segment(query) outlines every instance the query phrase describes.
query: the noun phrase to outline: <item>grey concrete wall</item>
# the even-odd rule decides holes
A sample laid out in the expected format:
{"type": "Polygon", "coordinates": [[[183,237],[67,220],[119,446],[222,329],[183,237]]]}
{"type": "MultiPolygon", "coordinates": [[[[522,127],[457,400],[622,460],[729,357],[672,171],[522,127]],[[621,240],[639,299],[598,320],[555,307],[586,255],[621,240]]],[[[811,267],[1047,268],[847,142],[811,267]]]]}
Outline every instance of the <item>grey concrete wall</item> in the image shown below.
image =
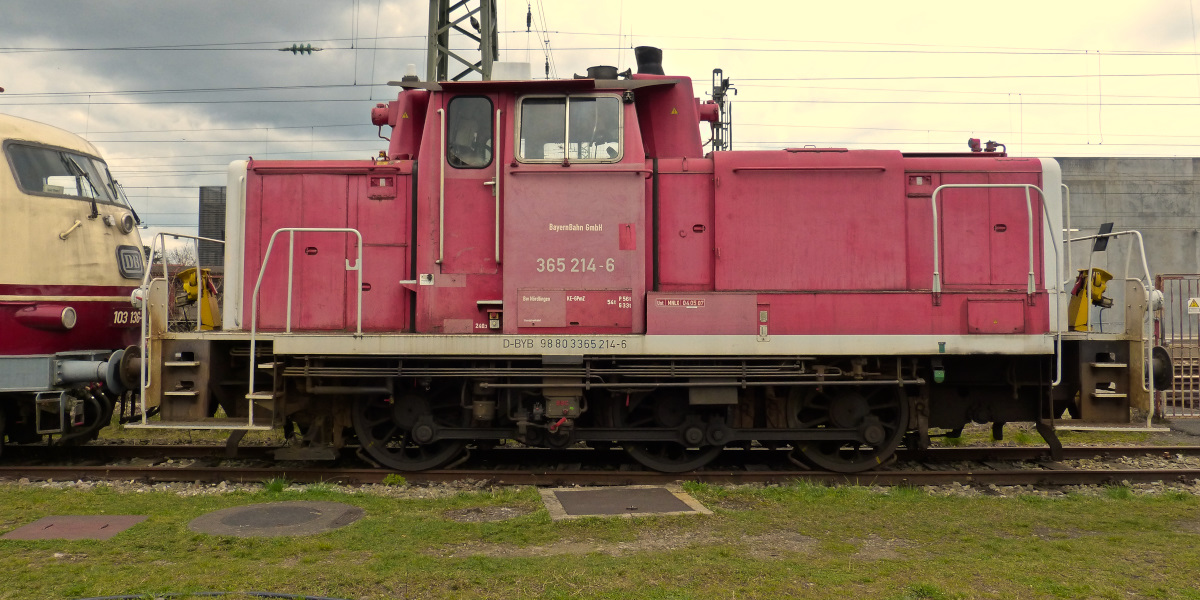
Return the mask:
{"type": "MultiPolygon", "coordinates": [[[[1102,222],[1114,222],[1114,231],[1137,230],[1143,233],[1151,278],[1159,274],[1200,274],[1200,158],[1058,158],[1062,171],[1062,180],[1070,189],[1071,228],[1078,230],[1071,237],[1094,234],[1102,222]]],[[[1125,241],[1112,240],[1106,252],[1094,254],[1095,265],[1109,271],[1119,278],[1125,271],[1127,248],[1125,241]]],[[[1089,242],[1072,245],[1072,274],[1078,268],[1086,268],[1091,246],[1089,242]]],[[[1135,249],[1130,277],[1141,277],[1140,259],[1135,249]]],[[[1104,322],[1117,325],[1120,319],[1115,310],[1105,311],[1104,322]]]]}
{"type": "MultiPolygon", "coordinates": [[[[1059,158],[1063,181],[1070,189],[1071,226],[1079,231],[1075,235],[1094,234],[1101,223],[1113,221],[1115,230],[1140,230],[1144,236],[1151,274],[1180,273],[1200,273],[1200,159],[1186,158],[1059,158]]],[[[1124,271],[1125,244],[1119,243],[1107,252],[1107,257],[1097,256],[1097,264],[1111,271],[1115,268],[1124,271]]],[[[1086,260],[1085,248],[1078,244],[1073,247],[1076,265],[1086,260]]]]}

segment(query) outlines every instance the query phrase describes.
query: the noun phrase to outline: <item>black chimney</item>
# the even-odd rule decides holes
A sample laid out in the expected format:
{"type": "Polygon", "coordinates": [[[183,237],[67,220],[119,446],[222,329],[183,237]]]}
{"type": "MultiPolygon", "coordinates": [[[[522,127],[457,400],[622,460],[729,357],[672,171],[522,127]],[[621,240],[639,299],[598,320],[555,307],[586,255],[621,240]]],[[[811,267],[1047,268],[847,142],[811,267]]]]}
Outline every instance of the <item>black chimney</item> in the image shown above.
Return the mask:
{"type": "Polygon", "coordinates": [[[649,46],[639,46],[634,49],[639,74],[646,74],[665,75],[662,66],[662,50],[658,48],[649,46]]]}

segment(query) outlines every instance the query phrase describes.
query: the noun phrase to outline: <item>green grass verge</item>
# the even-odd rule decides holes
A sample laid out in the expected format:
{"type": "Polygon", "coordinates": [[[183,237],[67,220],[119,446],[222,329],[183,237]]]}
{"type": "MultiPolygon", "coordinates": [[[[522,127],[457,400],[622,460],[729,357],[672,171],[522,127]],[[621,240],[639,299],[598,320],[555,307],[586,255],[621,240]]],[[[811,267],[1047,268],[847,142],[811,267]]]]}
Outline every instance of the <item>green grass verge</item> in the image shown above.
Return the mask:
{"type": "Polygon", "coordinates": [[[684,488],[714,510],[714,515],[552,521],[531,488],[460,494],[436,499],[410,499],[350,493],[330,484],[299,489],[274,482],[257,492],[183,496],[170,492],[119,493],[104,485],[87,491],[0,484],[0,532],[52,514],[146,514],[147,521],[106,541],[0,541],[0,599],[78,598],[120,594],[252,590],[358,599],[427,598],[602,598],[606,599],[817,598],[949,599],[972,598],[1200,598],[1194,575],[1200,571],[1200,499],[1182,492],[1146,497],[1118,487],[1094,496],[968,498],[932,496],[919,489],[898,488],[883,492],[853,487],[831,488],[808,485],[730,488],[688,483],[684,488]],[[339,530],[306,537],[246,539],[198,534],[186,528],[191,519],[220,508],[279,500],[336,500],[363,507],[367,517],[339,530]],[[528,514],[499,522],[457,522],[446,517],[449,510],[499,506],[523,508],[528,514]]]}
{"type": "MultiPolygon", "coordinates": [[[[1004,440],[993,440],[991,424],[983,425],[973,424],[965,427],[961,436],[956,438],[937,436],[947,430],[934,430],[931,441],[934,446],[969,446],[990,445],[1045,446],[1046,442],[1031,423],[1011,423],[1004,426],[1004,440]]],[[[1065,445],[1196,445],[1197,437],[1171,432],[1164,433],[1107,431],[1073,431],[1064,429],[1057,432],[1060,441],[1065,445]]]]}

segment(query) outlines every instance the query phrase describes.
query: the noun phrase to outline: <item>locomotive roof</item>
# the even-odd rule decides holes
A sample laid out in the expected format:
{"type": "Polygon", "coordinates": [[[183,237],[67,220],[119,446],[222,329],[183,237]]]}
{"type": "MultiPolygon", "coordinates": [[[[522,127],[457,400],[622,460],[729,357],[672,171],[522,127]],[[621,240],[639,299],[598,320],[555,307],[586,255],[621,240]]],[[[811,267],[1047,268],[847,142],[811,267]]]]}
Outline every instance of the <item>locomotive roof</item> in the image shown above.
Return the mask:
{"type": "Polygon", "coordinates": [[[0,114],[0,142],[5,142],[9,140],[20,140],[64,148],[92,156],[99,157],[100,153],[91,143],[79,136],[63,129],[39,122],[9,115],[0,114]]]}
{"type": "Polygon", "coordinates": [[[672,85],[681,82],[676,78],[630,79],[593,79],[584,78],[578,79],[475,81],[456,81],[434,82],[410,81],[390,81],[388,85],[401,87],[407,89],[419,89],[431,91],[472,92],[519,91],[546,92],[556,91],[560,92],[598,90],[632,90],[651,86],[672,85]]]}

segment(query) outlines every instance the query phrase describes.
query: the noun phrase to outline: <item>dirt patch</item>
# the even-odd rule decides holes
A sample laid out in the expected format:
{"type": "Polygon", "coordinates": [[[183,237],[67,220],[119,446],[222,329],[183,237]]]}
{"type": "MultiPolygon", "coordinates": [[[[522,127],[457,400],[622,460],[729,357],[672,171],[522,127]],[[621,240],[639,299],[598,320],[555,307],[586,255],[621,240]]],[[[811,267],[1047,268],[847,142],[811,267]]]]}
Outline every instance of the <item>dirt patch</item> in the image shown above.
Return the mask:
{"type": "Polygon", "coordinates": [[[759,559],[781,559],[793,554],[805,554],[815,552],[819,543],[817,539],[794,532],[788,531],[776,531],[765,534],[745,537],[742,541],[747,547],[747,556],[759,559]]]}
{"type": "Polygon", "coordinates": [[[577,540],[565,540],[543,545],[522,547],[502,544],[471,543],[446,546],[431,552],[437,555],[450,558],[478,556],[513,558],[567,555],[582,555],[594,553],[620,557],[646,552],[661,552],[700,546],[731,545],[743,547],[746,555],[761,559],[776,559],[799,553],[814,552],[818,545],[817,539],[787,531],[777,531],[751,536],[722,537],[708,531],[677,531],[642,535],[631,541],[609,542],[591,539],[577,540]]]}
{"type": "Polygon", "coordinates": [[[619,542],[607,542],[593,539],[575,540],[565,540],[544,545],[523,547],[499,544],[469,543],[444,548],[439,554],[448,557],[484,556],[493,557],[531,557],[599,553],[614,556],[623,556],[640,552],[672,550],[695,545],[705,545],[714,543],[714,537],[708,532],[672,532],[652,536],[639,536],[636,540],[619,542]]]}
{"type": "Polygon", "coordinates": [[[1083,531],[1072,529],[1058,529],[1041,526],[1035,526],[1032,532],[1035,537],[1044,540],[1055,540],[1078,539],[1088,534],[1083,531]]]}
{"type": "Polygon", "coordinates": [[[735,499],[724,499],[709,503],[714,507],[721,510],[730,511],[747,511],[756,510],[762,507],[761,503],[755,500],[735,499]]]}
{"type": "Polygon", "coordinates": [[[1175,522],[1175,528],[1180,531],[1187,533],[1200,534],[1200,520],[1183,520],[1175,522]]]}
{"type": "Polygon", "coordinates": [[[858,550],[854,556],[855,559],[863,561],[873,561],[889,559],[899,559],[903,557],[900,551],[917,547],[911,542],[900,539],[887,539],[875,534],[872,534],[865,539],[861,540],[850,540],[850,542],[858,546],[858,550]]]}
{"type": "Polygon", "coordinates": [[[518,517],[532,513],[531,509],[519,507],[505,506],[488,506],[484,507],[473,507],[464,509],[450,510],[443,513],[444,518],[458,522],[473,523],[501,521],[518,517]]]}

